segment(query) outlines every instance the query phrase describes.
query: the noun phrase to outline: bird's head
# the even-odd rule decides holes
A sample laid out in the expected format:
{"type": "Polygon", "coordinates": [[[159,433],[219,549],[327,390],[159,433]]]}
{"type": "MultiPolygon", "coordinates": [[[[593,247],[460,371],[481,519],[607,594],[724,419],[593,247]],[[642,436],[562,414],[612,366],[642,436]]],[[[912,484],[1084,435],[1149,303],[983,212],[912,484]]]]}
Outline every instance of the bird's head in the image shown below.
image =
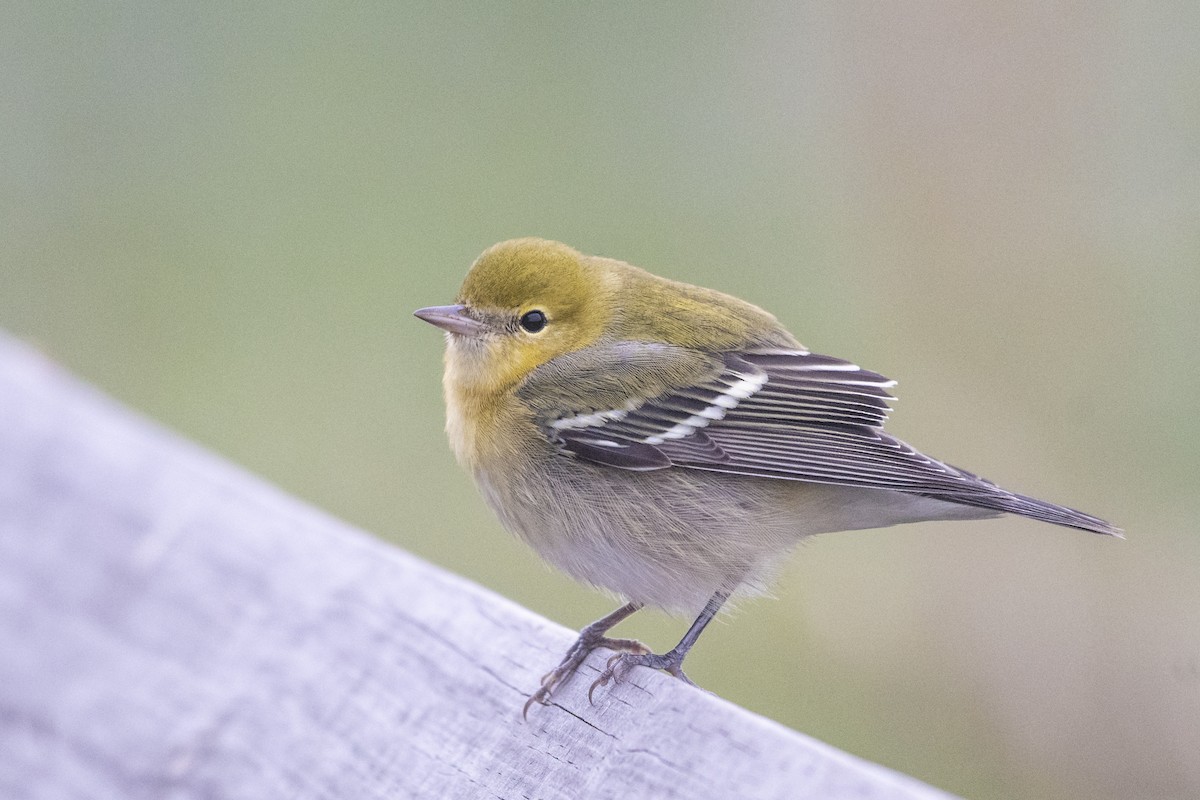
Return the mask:
{"type": "Polygon", "coordinates": [[[586,347],[602,336],[614,313],[613,279],[600,265],[564,244],[535,238],[505,241],[486,250],[471,267],[454,305],[418,309],[414,315],[447,331],[447,363],[459,381],[501,391],[519,381],[532,370],[558,356],[586,347]]]}

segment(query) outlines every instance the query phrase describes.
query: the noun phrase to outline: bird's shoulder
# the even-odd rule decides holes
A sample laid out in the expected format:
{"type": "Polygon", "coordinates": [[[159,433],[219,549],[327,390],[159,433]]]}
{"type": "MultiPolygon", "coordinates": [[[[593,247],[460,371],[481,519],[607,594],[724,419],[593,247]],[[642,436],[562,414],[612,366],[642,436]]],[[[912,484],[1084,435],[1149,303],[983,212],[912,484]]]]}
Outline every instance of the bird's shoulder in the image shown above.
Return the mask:
{"type": "Polygon", "coordinates": [[[704,383],[719,375],[725,367],[721,355],[703,350],[655,341],[623,340],[606,340],[582,349],[561,355],[534,369],[516,389],[515,397],[532,410],[539,419],[552,419],[591,410],[604,411],[639,406],[649,399],[671,393],[683,387],[704,383]]]}
{"type": "Polygon", "coordinates": [[[611,292],[612,317],[607,327],[606,338],[611,341],[638,341],[667,344],[709,353],[717,353],[746,348],[766,347],[804,349],[794,336],[770,313],[756,305],[724,292],[659,276],[623,262],[596,258],[594,266],[604,272],[611,292]]]}

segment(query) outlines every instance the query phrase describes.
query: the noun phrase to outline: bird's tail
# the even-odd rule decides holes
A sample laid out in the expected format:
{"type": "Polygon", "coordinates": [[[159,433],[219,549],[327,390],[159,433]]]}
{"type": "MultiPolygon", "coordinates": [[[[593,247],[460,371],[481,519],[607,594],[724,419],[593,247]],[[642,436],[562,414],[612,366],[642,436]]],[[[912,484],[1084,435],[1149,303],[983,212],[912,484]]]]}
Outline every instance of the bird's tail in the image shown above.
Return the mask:
{"type": "Polygon", "coordinates": [[[985,479],[961,469],[953,468],[990,490],[986,492],[957,493],[952,497],[938,496],[938,498],[966,505],[1014,514],[1049,523],[1117,537],[1124,538],[1123,531],[1105,520],[1070,508],[1006,490],[985,479]]]}
{"type": "Polygon", "coordinates": [[[1124,538],[1123,531],[1105,520],[1073,509],[1016,493],[1004,492],[991,497],[960,499],[957,502],[1014,514],[1037,520],[1120,538],[1124,538]]]}

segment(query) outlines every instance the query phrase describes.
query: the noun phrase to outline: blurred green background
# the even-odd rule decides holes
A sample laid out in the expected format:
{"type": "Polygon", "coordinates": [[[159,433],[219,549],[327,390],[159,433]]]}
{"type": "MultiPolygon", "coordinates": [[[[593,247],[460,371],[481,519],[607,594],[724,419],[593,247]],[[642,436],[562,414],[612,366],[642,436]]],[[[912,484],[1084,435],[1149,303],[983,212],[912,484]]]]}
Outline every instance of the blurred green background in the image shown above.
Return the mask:
{"type": "MultiPolygon", "coordinates": [[[[1193,3],[823,4],[354,4],[6,4],[0,12],[0,323],[131,405],[325,509],[574,628],[610,610],[612,601],[552,573],[500,529],[454,464],[441,432],[440,335],[409,315],[414,307],[449,302],[473,257],[497,239],[538,234],[764,304],[815,350],[852,359],[901,380],[893,433],[1010,487],[1103,515],[1128,529],[1124,542],[1012,519],[829,535],[800,548],[769,598],[746,603],[707,633],[689,660],[691,676],[721,696],[837,746],[973,798],[1176,798],[1200,794],[1200,540],[1196,527],[1200,426],[1192,406],[1200,392],[1200,8],[1193,3]]],[[[672,646],[687,624],[646,612],[622,628],[660,648],[672,646]]]]}

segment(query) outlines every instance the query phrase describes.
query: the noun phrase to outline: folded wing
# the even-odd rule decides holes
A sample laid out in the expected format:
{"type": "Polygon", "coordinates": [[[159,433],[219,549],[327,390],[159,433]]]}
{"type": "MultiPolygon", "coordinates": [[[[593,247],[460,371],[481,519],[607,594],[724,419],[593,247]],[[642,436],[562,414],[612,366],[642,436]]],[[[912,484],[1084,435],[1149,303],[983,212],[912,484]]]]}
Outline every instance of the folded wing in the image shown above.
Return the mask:
{"type": "Polygon", "coordinates": [[[760,477],[900,491],[967,505],[1024,515],[1045,521],[1105,533],[1116,531],[1102,520],[1066,508],[1003,490],[982,478],[929,457],[883,431],[895,382],[845,361],[800,350],[760,349],[715,355],[713,366],[702,379],[681,387],[676,386],[648,398],[624,396],[610,407],[557,413],[542,417],[543,432],[565,451],[589,461],[627,470],[654,470],[675,467],[760,477]]]}

